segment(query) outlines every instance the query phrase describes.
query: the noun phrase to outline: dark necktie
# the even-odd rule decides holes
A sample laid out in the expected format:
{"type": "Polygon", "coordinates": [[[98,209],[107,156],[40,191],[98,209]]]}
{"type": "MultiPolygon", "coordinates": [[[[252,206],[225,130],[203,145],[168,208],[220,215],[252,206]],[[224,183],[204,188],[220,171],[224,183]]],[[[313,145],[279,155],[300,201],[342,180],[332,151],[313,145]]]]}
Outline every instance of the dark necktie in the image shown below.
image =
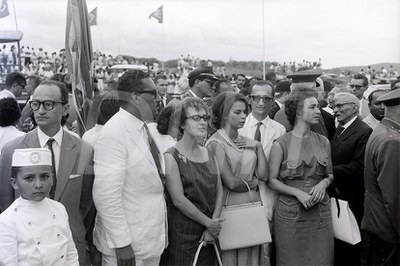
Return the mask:
{"type": "Polygon", "coordinates": [[[53,138],[49,138],[51,139],[48,139],[47,143],[46,143],[51,152],[52,168],[53,182],[53,186],[52,186],[50,191],[49,196],[51,199],[54,199],[55,195],[55,193],[57,182],[56,175],[55,158],[53,148],[53,146],[52,146],[55,140],[53,138]]]}
{"type": "Polygon", "coordinates": [[[337,127],[336,132],[338,137],[342,132],[343,132],[344,128],[343,126],[339,124],[337,127]]]}
{"type": "Polygon", "coordinates": [[[261,136],[260,127],[262,124],[262,122],[258,122],[257,125],[256,132],[255,130],[254,140],[261,142],[261,136]]]}
{"type": "Polygon", "coordinates": [[[159,175],[163,184],[166,182],[164,182],[165,180],[164,175],[161,167],[160,158],[160,153],[158,148],[154,140],[146,123],[144,123],[144,127],[146,131],[148,137],[148,141],[150,146],[150,150],[153,158],[155,162],[159,175]]]}

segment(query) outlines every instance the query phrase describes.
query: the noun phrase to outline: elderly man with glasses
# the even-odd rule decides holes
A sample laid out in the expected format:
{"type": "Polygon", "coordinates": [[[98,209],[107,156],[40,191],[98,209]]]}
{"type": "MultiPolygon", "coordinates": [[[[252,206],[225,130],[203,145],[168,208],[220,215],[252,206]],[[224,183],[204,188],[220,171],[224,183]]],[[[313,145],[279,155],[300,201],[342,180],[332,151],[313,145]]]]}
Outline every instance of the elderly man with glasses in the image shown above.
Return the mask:
{"type": "MultiPolygon", "coordinates": [[[[43,81],[36,89],[29,104],[33,111],[35,120],[37,124],[37,128],[5,145],[2,151],[0,159],[0,207],[3,212],[19,195],[15,194],[10,184],[10,179],[12,155],[15,149],[28,148],[49,148],[52,154],[52,161],[53,185],[48,196],[64,205],[68,213],[70,226],[74,242],[78,252],[80,265],[86,265],[91,263],[87,250],[86,236],[91,227],[89,223],[85,224],[85,220],[90,221],[90,211],[93,206],[92,201],[92,187],[94,178],[93,171],[93,150],[91,146],[62,128],[61,121],[68,113],[68,90],[64,84],[56,81],[43,81]]],[[[40,251],[40,241],[38,237],[37,242],[40,251]]],[[[33,224],[32,229],[38,225],[33,224]]],[[[56,232],[54,237],[58,237],[56,232]]]]}
{"type": "MultiPolygon", "coordinates": [[[[359,226],[363,217],[364,203],[364,159],[365,147],[372,130],[369,126],[360,119],[359,115],[359,100],[355,95],[348,93],[339,93],[334,95],[333,104],[333,110],[339,124],[338,125],[336,132],[331,141],[331,149],[334,179],[341,199],[348,201],[350,208],[354,214],[359,226]]],[[[359,244],[353,246],[342,241],[335,239],[335,265],[360,265],[359,248],[359,244]]]]}

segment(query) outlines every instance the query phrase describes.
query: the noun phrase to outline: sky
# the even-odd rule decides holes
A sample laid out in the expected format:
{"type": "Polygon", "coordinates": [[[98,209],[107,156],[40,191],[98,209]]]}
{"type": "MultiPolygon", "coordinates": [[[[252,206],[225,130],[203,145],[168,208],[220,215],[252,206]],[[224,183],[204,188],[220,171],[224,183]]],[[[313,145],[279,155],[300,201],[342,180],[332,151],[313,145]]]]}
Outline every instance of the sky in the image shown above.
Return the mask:
{"type": "MultiPolygon", "coordinates": [[[[366,65],[385,62],[400,63],[400,1],[394,0],[212,0],[86,0],[88,11],[98,7],[98,25],[91,27],[93,48],[111,55],[126,54],[138,57],[154,57],[160,60],[177,59],[181,54],[214,60],[245,60],[286,62],[307,60],[316,62],[320,57],[325,68],[366,65]],[[163,4],[164,9],[164,23],[160,24],[154,19],[149,19],[149,15],[163,4]]],[[[65,39],[67,0],[7,0],[11,15],[0,19],[0,29],[15,29],[14,6],[19,30],[24,34],[21,45],[44,49],[50,52],[57,51],[64,47],[65,39]]]]}

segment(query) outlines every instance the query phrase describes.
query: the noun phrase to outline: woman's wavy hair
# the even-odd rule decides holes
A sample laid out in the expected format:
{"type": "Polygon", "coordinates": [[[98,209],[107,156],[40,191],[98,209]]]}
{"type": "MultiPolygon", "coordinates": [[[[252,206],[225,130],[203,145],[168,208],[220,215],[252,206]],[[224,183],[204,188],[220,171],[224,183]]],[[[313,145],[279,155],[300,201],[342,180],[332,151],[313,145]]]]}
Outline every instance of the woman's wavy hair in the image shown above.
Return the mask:
{"type": "Polygon", "coordinates": [[[302,109],[303,108],[305,99],[313,97],[317,98],[317,93],[314,89],[308,88],[296,88],[298,89],[293,90],[289,96],[289,97],[285,102],[285,113],[290,124],[294,127],[296,120],[297,111],[302,109]]]}
{"type": "Polygon", "coordinates": [[[228,114],[232,107],[235,102],[240,101],[244,103],[246,107],[246,110],[249,110],[249,106],[248,102],[246,98],[243,94],[239,93],[231,92],[223,92],[215,97],[211,105],[212,115],[212,120],[213,126],[217,129],[218,129],[222,128],[225,124],[225,118],[228,114]]]}

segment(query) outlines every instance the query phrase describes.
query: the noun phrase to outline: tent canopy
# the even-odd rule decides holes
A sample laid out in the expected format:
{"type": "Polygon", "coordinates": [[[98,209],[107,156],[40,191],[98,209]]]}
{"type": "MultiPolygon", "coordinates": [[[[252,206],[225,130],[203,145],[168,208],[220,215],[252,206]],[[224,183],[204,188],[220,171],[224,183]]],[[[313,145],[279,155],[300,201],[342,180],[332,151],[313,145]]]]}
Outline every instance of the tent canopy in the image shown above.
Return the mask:
{"type": "Polygon", "coordinates": [[[18,42],[19,41],[22,39],[23,35],[23,34],[21,31],[17,30],[0,30],[0,43],[18,42]]]}

